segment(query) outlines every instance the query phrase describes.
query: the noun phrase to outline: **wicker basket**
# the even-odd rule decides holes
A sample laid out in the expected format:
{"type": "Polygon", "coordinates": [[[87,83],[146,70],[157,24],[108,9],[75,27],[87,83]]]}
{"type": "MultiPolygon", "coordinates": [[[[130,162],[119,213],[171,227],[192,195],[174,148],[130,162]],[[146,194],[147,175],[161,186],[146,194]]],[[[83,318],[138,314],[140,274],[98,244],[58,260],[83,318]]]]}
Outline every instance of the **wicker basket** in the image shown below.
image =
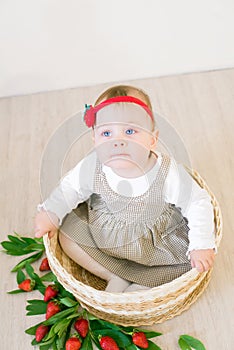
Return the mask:
{"type": "MultiPolygon", "coordinates": [[[[57,277],[60,283],[78,299],[80,304],[90,312],[98,317],[117,324],[137,326],[144,325],[151,325],[155,323],[160,323],[177,315],[190,307],[204,290],[209,282],[212,271],[198,273],[196,269],[192,269],[173,281],[157,287],[147,290],[124,293],[113,293],[105,292],[106,281],[103,280],[87,271],[68,258],[59,245],[57,235],[50,240],[46,234],[44,241],[47,256],[52,270],[57,277]]],[[[214,211],[216,234],[216,242],[218,247],[222,236],[222,218],[219,206],[214,196],[209,189],[205,182],[197,172],[188,170],[201,187],[206,189],[211,197],[214,211]]]]}

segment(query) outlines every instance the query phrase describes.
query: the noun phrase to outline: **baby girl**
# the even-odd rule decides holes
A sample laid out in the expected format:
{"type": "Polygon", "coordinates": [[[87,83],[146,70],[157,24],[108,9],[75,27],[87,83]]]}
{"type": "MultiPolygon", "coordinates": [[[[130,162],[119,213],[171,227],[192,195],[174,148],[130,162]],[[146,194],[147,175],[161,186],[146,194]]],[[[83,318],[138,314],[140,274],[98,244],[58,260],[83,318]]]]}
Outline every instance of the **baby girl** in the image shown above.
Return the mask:
{"type": "Polygon", "coordinates": [[[94,106],[86,106],[84,121],[91,129],[95,149],[84,158],[61,180],[59,185],[43,203],[38,206],[38,212],[35,219],[35,236],[40,237],[47,233],[51,237],[59,228],[59,238],[61,246],[68,256],[86,269],[107,281],[107,292],[126,292],[154,287],[171,281],[194,267],[200,272],[206,271],[213,266],[215,254],[215,244],[213,208],[208,193],[198,185],[181,165],[177,164],[172,157],[157,151],[158,131],[148,94],[132,86],[121,85],[108,88],[97,100],[94,106]]]}

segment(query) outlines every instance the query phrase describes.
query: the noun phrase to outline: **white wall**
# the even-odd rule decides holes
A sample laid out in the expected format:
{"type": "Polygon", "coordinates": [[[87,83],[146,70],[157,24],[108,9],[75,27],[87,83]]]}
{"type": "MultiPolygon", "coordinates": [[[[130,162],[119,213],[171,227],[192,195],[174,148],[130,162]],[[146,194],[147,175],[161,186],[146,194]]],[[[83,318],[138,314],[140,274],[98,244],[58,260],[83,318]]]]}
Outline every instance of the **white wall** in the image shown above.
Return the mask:
{"type": "Polygon", "coordinates": [[[0,96],[7,96],[89,85],[188,72],[234,67],[234,0],[47,0],[0,0],[0,96]]]}

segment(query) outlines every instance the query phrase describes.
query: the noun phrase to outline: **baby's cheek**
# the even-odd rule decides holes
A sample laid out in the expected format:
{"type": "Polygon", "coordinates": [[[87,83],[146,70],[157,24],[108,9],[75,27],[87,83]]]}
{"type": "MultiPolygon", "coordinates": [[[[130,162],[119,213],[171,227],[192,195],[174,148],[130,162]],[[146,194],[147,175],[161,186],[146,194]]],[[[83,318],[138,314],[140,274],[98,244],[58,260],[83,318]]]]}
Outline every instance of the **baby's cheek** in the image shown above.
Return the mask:
{"type": "Polygon", "coordinates": [[[97,155],[98,158],[101,163],[104,163],[106,159],[107,161],[108,155],[108,150],[109,148],[107,144],[100,144],[95,147],[97,155]]]}

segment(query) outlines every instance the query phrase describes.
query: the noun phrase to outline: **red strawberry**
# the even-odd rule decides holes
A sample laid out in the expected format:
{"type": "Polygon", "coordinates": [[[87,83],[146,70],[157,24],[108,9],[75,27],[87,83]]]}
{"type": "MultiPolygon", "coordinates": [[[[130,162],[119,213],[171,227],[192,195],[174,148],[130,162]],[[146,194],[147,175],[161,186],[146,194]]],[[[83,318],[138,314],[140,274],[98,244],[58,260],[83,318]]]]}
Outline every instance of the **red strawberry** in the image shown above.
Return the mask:
{"type": "Polygon", "coordinates": [[[58,292],[58,290],[56,286],[52,285],[48,285],[45,291],[44,297],[44,301],[46,301],[46,302],[57,296],[58,292]]]}
{"type": "Polygon", "coordinates": [[[60,306],[58,305],[59,304],[53,301],[50,301],[47,305],[46,316],[46,320],[48,319],[54,315],[61,311],[60,306]]]}
{"type": "Polygon", "coordinates": [[[132,337],[133,343],[138,346],[144,349],[147,349],[149,345],[145,333],[141,332],[137,332],[132,335],[132,337]]]}
{"type": "Polygon", "coordinates": [[[104,350],[119,350],[119,348],[117,344],[114,339],[108,336],[104,336],[99,340],[101,348],[104,350]]]}
{"type": "Polygon", "coordinates": [[[41,261],[41,264],[39,268],[40,271],[47,271],[51,270],[49,265],[48,260],[49,259],[45,258],[41,261]]]}
{"type": "Polygon", "coordinates": [[[66,341],[65,348],[67,350],[79,350],[81,348],[81,344],[80,340],[76,337],[72,337],[70,338],[66,341]]]}
{"type": "Polygon", "coordinates": [[[18,285],[18,288],[24,291],[29,292],[33,290],[35,286],[35,282],[34,280],[26,279],[18,285]]]}
{"type": "Polygon", "coordinates": [[[77,319],[74,325],[74,327],[78,333],[79,333],[81,337],[85,338],[87,334],[89,329],[89,325],[87,320],[82,318],[78,319],[77,319]]]}
{"type": "Polygon", "coordinates": [[[38,326],[36,330],[35,338],[37,342],[40,342],[46,335],[49,331],[49,326],[47,326],[42,324],[38,326]]]}

